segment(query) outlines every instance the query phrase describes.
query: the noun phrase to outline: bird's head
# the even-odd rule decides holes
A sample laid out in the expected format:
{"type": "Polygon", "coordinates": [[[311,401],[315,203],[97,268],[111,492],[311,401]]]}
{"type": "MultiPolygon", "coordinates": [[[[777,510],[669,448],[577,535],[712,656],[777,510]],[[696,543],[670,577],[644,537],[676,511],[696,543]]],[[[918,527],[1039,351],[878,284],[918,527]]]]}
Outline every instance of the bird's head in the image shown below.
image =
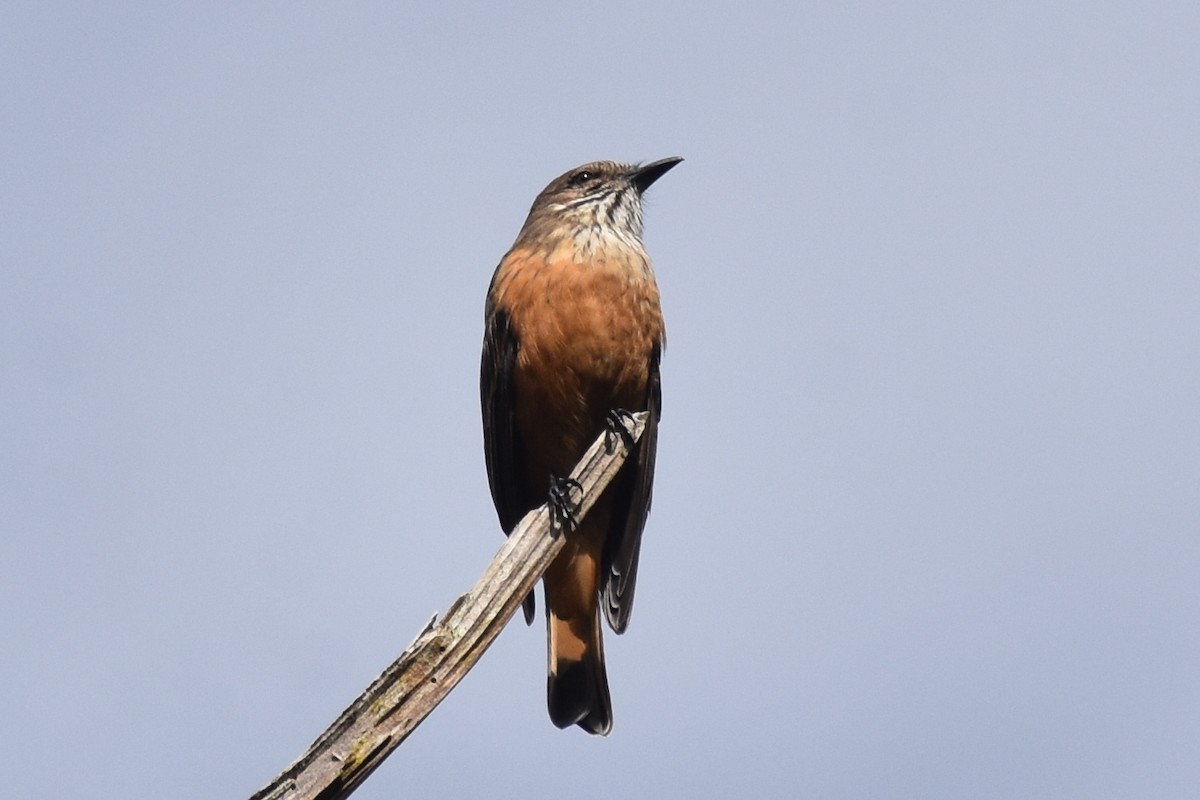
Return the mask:
{"type": "Polygon", "coordinates": [[[677,157],[669,157],[641,166],[608,161],[592,162],[568,171],[551,182],[536,198],[522,232],[522,239],[528,233],[534,236],[559,235],[579,236],[612,235],[640,248],[643,230],[642,195],[658,178],[684,159],[677,157]]]}

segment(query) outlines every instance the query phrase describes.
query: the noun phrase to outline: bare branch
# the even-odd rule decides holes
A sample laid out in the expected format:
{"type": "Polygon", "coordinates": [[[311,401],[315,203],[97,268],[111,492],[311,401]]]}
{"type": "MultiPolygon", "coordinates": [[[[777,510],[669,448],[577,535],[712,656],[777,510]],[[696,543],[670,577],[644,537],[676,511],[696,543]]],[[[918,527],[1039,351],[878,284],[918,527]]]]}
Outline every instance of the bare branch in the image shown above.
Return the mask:
{"type": "MultiPolygon", "coordinates": [[[[424,719],[478,661],[563,546],[563,536],[551,530],[549,509],[544,505],[524,516],[473,588],[456,600],[440,621],[432,620],[410,645],[310,747],[307,752],[264,788],[252,795],[251,800],[331,800],[347,797],[424,719]]],[[[592,445],[570,476],[582,486],[582,497],[575,519],[582,519],[623,464],[633,443],[641,437],[648,415],[640,412],[633,417],[630,440],[605,433],[592,445]]]]}

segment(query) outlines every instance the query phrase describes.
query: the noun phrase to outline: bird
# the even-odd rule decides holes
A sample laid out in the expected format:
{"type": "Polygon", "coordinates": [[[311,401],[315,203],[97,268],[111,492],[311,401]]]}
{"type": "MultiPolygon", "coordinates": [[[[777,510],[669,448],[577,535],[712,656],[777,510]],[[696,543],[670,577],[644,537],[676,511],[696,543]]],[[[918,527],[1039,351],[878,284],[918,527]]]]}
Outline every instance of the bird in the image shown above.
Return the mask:
{"type": "MultiPolygon", "coordinates": [[[[572,488],[568,476],[591,442],[604,432],[617,433],[621,416],[644,411],[649,415],[642,436],[610,486],[576,527],[569,508],[559,509],[566,520],[564,546],[543,575],[548,645],[547,703],[551,721],[561,729],[576,725],[593,735],[607,735],[612,729],[612,707],[603,653],[600,611],[616,634],[625,632],[632,608],[642,534],[650,510],[661,404],[660,363],[666,339],[658,286],[643,240],[643,195],[652,184],[684,159],[671,157],[644,164],[597,161],[577,167],[554,179],[538,194],[515,241],[496,268],[487,292],[480,386],[487,476],[500,524],[507,536],[528,511],[548,501],[561,506],[572,488]]],[[[523,601],[524,620],[532,625],[535,609],[532,591],[523,601]]]]}

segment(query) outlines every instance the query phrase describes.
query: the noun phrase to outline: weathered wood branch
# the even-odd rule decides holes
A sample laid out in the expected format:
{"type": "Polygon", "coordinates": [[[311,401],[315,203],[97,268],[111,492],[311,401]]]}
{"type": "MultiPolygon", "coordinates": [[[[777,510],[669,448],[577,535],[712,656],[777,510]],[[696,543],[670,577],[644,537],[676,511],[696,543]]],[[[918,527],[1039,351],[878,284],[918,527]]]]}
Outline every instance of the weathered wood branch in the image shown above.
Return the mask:
{"type": "MultiPolygon", "coordinates": [[[[552,531],[549,509],[544,505],[524,516],[473,588],[456,600],[439,622],[434,618],[395,662],[384,671],[298,759],[265,787],[252,795],[251,800],[333,800],[347,797],[412,732],[478,661],[563,546],[563,535],[552,531]]],[[[576,519],[582,519],[620,468],[629,451],[621,436],[602,435],[589,449],[570,476],[583,488],[576,519]],[[615,444],[609,453],[605,444],[615,444]]],[[[634,443],[641,437],[648,415],[639,412],[628,427],[634,443]]]]}

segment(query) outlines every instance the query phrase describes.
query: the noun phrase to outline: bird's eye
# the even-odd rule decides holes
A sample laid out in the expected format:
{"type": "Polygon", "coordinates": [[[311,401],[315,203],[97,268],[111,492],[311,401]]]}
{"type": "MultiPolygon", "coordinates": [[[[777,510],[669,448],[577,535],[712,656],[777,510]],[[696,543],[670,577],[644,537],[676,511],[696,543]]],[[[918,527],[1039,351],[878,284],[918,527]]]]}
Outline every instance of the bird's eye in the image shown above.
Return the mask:
{"type": "Polygon", "coordinates": [[[592,179],[594,174],[588,170],[580,170],[571,176],[569,183],[573,186],[578,186],[592,179]]]}

